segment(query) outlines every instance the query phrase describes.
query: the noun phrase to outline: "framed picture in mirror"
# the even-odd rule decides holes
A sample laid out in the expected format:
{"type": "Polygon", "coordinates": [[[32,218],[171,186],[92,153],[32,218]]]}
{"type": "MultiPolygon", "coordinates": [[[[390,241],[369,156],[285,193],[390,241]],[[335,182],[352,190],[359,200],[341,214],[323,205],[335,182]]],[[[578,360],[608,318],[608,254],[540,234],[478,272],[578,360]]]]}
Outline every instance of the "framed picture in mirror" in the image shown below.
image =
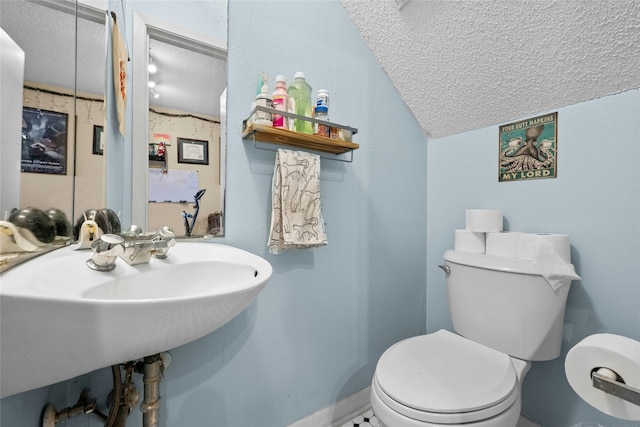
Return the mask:
{"type": "Polygon", "coordinates": [[[208,141],[182,138],[177,138],[178,150],[178,163],[196,164],[205,165],[209,165],[208,152],[208,141]]]}
{"type": "Polygon", "coordinates": [[[68,114],[28,107],[23,107],[21,142],[21,172],[66,175],[67,151],[67,136],[68,114]]]}
{"type": "Polygon", "coordinates": [[[93,130],[93,149],[92,154],[99,155],[103,155],[104,149],[103,130],[103,126],[94,125],[93,130]]]}

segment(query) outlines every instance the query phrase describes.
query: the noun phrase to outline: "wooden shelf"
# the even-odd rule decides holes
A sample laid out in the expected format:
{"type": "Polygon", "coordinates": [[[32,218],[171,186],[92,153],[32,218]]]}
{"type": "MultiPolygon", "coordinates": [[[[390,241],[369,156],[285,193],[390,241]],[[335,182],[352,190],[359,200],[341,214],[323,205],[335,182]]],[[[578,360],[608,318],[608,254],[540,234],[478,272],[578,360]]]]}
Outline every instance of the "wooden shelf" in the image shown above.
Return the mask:
{"type": "Polygon", "coordinates": [[[358,144],[330,138],[290,131],[285,129],[251,123],[247,124],[246,121],[242,136],[246,139],[251,137],[260,141],[325,152],[336,154],[342,154],[359,148],[358,144]]]}
{"type": "Polygon", "coordinates": [[[260,106],[256,106],[250,113],[249,119],[243,121],[243,132],[242,136],[245,140],[252,138],[254,142],[258,141],[295,147],[323,152],[331,153],[336,155],[351,152],[359,148],[358,144],[337,139],[333,139],[316,135],[311,135],[270,126],[253,123],[250,119],[255,116],[257,111],[262,111],[268,113],[281,115],[292,119],[327,125],[340,131],[346,131],[351,137],[359,131],[354,128],[312,118],[302,116],[287,112],[260,106]]]}

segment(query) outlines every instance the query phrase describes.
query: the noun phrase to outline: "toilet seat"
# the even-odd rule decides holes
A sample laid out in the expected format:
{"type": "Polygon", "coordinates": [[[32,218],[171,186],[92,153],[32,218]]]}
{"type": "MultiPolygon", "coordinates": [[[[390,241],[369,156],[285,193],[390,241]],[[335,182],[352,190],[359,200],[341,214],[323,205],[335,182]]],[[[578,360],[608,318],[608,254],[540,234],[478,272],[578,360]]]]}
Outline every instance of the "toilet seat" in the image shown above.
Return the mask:
{"type": "Polygon", "coordinates": [[[476,422],[493,417],[509,409],[518,398],[519,392],[518,379],[509,356],[445,330],[441,330],[431,334],[409,338],[390,347],[381,357],[377,365],[372,386],[373,390],[388,407],[407,417],[428,423],[441,424],[458,424],[476,422]]]}

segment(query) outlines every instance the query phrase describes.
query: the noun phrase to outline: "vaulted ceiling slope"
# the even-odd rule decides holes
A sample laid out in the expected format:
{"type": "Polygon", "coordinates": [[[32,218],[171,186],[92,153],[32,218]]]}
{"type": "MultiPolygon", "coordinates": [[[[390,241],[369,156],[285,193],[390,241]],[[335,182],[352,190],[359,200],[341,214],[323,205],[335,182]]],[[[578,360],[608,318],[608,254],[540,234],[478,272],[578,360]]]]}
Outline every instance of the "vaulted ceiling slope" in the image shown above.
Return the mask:
{"type": "Polygon", "coordinates": [[[429,138],[437,138],[502,123],[640,87],[640,0],[341,0],[343,6],[429,138]]]}

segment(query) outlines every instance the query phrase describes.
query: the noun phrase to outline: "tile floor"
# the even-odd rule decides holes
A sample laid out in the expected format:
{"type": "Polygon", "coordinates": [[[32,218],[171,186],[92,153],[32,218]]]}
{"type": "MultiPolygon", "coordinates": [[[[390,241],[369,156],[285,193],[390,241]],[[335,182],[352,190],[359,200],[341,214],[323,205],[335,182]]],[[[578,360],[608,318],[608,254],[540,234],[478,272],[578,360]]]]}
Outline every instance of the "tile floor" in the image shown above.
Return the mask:
{"type": "Polygon", "coordinates": [[[380,424],[374,413],[370,409],[363,414],[356,417],[350,421],[344,424],[340,427],[379,427],[380,424]]]}

